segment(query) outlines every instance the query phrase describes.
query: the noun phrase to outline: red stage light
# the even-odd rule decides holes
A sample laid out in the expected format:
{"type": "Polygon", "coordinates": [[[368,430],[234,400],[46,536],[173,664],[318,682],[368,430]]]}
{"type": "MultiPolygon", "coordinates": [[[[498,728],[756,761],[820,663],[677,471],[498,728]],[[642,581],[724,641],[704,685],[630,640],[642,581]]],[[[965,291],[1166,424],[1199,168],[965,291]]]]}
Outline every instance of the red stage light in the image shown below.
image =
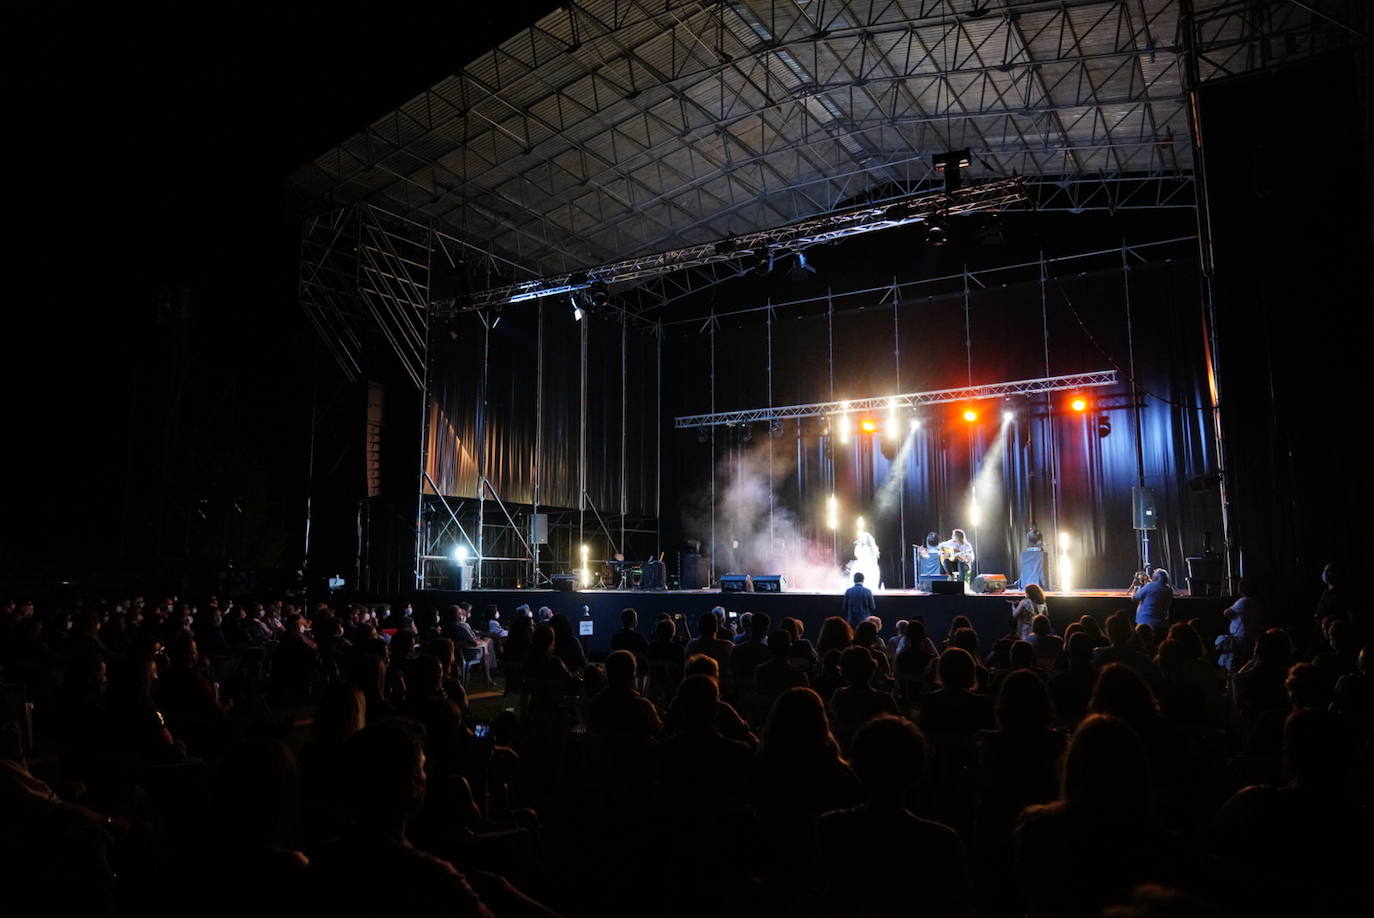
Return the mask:
{"type": "Polygon", "coordinates": [[[866,433],[874,433],[878,428],[877,422],[872,419],[865,418],[861,421],[860,426],[861,430],[866,433]]]}
{"type": "Polygon", "coordinates": [[[1072,409],[1077,412],[1081,412],[1085,411],[1087,404],[1086,400],[1081,397],[1076,397],[1072,400],[1071,405],[1072,409]]]}
{"type": "Polygon", "coordinates": [[[977,412],[971,408],[965,410],[962,415],[965,421],[969,422],[973,422],[977,420],[978,416],[977,412]]]}

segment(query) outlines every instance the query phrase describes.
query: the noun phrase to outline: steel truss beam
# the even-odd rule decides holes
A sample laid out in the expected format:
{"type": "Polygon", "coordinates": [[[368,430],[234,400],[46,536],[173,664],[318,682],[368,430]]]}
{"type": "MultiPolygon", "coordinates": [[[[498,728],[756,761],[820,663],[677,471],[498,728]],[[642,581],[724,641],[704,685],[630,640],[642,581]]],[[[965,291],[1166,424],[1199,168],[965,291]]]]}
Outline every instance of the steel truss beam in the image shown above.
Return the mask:
{"type": "Polygon", "coordinates": [[[1199,80],[1204,83],[1271,68],[1324,53],[1365,45],[1368,41],[1369,0],[1195,0],[1196,13],[1186,25],[1193,30],[1199,80]]]}
{"type": "Polygon", "coordinates": [[[805,418],[848,415],[864,412],[880,413],[894,409],[909,409],[939,404],[1035,394],[1065,390],[1115,385],[1118,380],[1116,370],[1094,372],[929,391],[890,396],[684,416],[675,417],[674,426],[679,429],[735,425],[805,418]]]}
{"type": "Polygon", "coordinates": [[[737,272],[754,262],[854,235],[919,222],[938,216],[1001,208],[1027,200],[1019,177],[944,193],[909,196],[881,206],[869,205],[761,232],[751,233],[681,249],[636,257],[576,272],[480,291],[458,304],[464,309],[475,309],[500,304],[507,304],[608,285],[640,280],[688,268],[727,265],[737,272]]]}

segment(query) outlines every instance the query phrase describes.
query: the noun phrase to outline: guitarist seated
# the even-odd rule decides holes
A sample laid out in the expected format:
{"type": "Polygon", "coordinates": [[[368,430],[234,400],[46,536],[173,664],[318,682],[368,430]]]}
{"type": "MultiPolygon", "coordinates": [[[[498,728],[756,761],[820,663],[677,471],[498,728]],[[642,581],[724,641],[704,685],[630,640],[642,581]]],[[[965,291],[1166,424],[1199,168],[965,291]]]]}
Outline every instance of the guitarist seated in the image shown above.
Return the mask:
{"type": "Polygon", "coordinates": [[[967,541],[965,532],[961,529],[954,529],[950,540],[940,543],[938,547],[942,566],[946,574],[961,581],[967,581],[970,566],[975,560],[973,546],[967,541]]]}

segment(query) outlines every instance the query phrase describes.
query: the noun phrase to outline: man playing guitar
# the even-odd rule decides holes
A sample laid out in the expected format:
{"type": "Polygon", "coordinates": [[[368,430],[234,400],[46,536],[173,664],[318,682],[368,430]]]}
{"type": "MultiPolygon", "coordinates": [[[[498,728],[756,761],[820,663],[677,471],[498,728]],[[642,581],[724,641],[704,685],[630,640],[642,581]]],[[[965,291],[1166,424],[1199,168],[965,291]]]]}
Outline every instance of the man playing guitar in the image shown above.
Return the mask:
{"type": "Polygon", "coordinates": [[[975,560],[973,546],[967,541],[965,532],[961,529],[954,529],[950,539],[938,545],[942,567],[947,575],[960,581],[966,581],[970,566],[975,560]]]}

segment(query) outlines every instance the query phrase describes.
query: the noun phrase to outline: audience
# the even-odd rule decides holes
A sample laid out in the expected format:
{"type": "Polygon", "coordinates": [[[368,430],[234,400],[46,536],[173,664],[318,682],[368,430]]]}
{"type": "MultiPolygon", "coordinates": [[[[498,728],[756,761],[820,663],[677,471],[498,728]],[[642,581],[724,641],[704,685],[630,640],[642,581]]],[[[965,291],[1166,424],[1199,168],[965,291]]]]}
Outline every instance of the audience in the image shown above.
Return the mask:
{"type": "Polygon", "coordinates": [[[586,914],[1045,915],[1368,912],[1370,770],[1374,763],[1374,652],[1353,616],[1354,597],[1329,588],[1319,634],[1260,628],[1247,594],[1232,604],[1229,632],[1219,604],[1187,621],[1137,623],[1129,611],[1075,621],[1060,635],[1033,603],[983,663],[970,617],[940,623],[942,650],[910,615],[888,636],[879,620],[826,620],[812,648],[782,596],[773,615],[754,611],[737,643],[720,609],[702,616],[690,643],[682,616],[659,614],[647,641],[634,609],[623,610],[620,629],[584,645],[567,616],[486,606],[479,634],[463,609],[397,607],[378,623],[367,606],[156,599],[95,600],[53,609],[0,601],[0,869],[15,913],[120,913],[166,900],[218,915],[320,908],[337,913],[423,905],[444,913],[512,915],[586,914]],[[463,661],[503,677],[507,688],[467,694],[463,661]],[[586,884],[590,860],[618,865],[614,884],[586,884]]]}

